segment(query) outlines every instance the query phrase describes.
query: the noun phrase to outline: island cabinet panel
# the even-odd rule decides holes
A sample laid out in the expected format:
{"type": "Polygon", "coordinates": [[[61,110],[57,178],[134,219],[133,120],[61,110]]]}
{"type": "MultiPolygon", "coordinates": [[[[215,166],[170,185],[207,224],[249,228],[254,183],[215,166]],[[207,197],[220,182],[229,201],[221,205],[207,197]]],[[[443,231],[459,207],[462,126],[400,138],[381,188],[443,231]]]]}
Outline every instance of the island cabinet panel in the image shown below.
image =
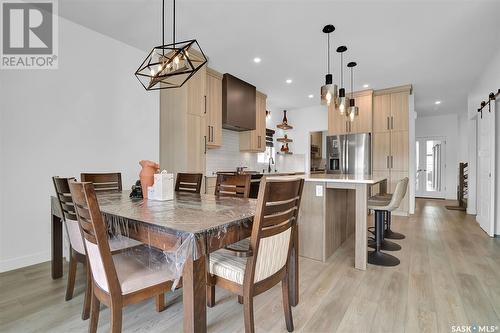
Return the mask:
{"type": "Polygon", "coordinates": [[[257,91],[256,96],[256,126],[255,130],[240,132],[240,151],[251,152],[264,152],[266,149],[266,104],[267,96],[261,92],[257,91]]]}
{"type": "Polygon", "coordinates": [[[299,228],[299,255],[308,258],[323,261],[324,257],[325,215],[325,196],[316,196],[317,187],[321,187],[322,194],[325,190],[325,182],[305,182],[304,184],[299,215],[299,220],[298,224],[299,228]]]}
{"type": "Polygon", "coordinates": [[[321,261],[325,261],[354,233],[355,225],[355,192],[351,189],[328,188],[324,182],[305,182],[301,202],[301,206],[299,214],[299,255],[309,258],[321,261]]]}
{"type": "Polygon", "coordinates": [[[222,74],[210,69],[207,69],[206,82],[206,91],[204,104],[206,117],[206,126],[207,148],[217,148],[221,146],[222,142],[222,74]]]}

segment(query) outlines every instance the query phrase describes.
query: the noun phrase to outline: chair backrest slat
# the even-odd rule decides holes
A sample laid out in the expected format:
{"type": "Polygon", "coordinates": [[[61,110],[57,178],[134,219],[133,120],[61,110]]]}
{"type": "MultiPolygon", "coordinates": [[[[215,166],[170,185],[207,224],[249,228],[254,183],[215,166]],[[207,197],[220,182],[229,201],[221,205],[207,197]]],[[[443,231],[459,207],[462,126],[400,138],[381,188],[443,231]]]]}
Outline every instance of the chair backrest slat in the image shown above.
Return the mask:
{"type": "Polygon", "coordinates": [[[94,190],[97,192],[122,192],[122,182],[121,173],[81,173],[80,177],[82,182],[90,182],[94,184],[94,190]]]}
{"type": "Polygon", "coordinates": [[[220,196],[229,196],[247,198],[249,197],[250,190],[251,176],[250,174],[240,174],[242,175],[234,174],[235,175],[227,174],[218,174],[217,177],[215,191],[215,195],[220,196]]]}
{"type": "Polygon", "coordinates": [[[292,234],[297,222],[304,181],[305,180],[299,178],[285,179],[270,179],[262,178],[257,201],[257,208],[253,223],[251,239],[251,246],[253,255],[247,263],[247,269],[245,275],[245,280],[249,279],[253,282],[258,282],[268,277],[277,272],[285,266],[288,260],[290,254],[292,234]]]}
{"type": "Polygon", "coordinates": [[[112,257],[109,245],[106,227],[99,206],[93,184],[89,182],[82,182],[70,181],[69,186],[76,209],[76,213],[78,220],[84,239],[93,278],[99,287],[113,295],[121,295],[121,289],[112,257]]]}
{"type": "Polygon", "coordinates": [[[175,191],[179,192],[200,193],[203,174],[199,173],[178,173],[176,180],[175,191]]]}

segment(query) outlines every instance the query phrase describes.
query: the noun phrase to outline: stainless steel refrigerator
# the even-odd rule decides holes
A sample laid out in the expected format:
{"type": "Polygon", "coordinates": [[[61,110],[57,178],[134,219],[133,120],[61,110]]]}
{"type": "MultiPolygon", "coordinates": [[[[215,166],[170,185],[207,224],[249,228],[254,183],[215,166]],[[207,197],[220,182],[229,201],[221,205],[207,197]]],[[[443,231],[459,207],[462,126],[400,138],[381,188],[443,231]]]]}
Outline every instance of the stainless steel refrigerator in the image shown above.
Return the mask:
{"type": "Polygon", "coordinates": [[[328,136],[326,141],[327,149],[327,173],[348,174],[371,174],[371,133],[363,133],[361,134],[352,134],[328,136]]]}

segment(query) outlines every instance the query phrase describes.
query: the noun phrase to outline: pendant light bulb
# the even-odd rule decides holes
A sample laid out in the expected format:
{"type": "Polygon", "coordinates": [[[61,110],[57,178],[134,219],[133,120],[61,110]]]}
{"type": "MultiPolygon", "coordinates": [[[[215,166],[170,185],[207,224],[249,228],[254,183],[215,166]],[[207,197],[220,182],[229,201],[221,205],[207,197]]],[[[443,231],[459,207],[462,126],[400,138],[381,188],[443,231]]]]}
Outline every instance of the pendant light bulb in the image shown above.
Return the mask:
{"type": "Polygon", "coordinates": [[[341,115],[344,115],[346,107],[346,98],[344,97],[340,97],[339,100],[339,110],[341,115]]]}

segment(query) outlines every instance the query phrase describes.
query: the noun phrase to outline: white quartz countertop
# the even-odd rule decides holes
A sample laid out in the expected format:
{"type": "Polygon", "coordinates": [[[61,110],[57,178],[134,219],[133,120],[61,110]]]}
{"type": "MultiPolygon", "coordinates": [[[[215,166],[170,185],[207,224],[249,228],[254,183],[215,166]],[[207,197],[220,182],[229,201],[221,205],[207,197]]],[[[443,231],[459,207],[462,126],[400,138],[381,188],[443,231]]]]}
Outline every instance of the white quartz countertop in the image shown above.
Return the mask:
{"type": "Polygon", "coordinates": [[[304,177],[305,181],[329,182],[332,183],[346,183],[369,184],[376,184],[385,180],[387,178],[377,176],[369,175],[357,175],[351,174],[353,175],[337,174],[305,174],[304,177]]]}

